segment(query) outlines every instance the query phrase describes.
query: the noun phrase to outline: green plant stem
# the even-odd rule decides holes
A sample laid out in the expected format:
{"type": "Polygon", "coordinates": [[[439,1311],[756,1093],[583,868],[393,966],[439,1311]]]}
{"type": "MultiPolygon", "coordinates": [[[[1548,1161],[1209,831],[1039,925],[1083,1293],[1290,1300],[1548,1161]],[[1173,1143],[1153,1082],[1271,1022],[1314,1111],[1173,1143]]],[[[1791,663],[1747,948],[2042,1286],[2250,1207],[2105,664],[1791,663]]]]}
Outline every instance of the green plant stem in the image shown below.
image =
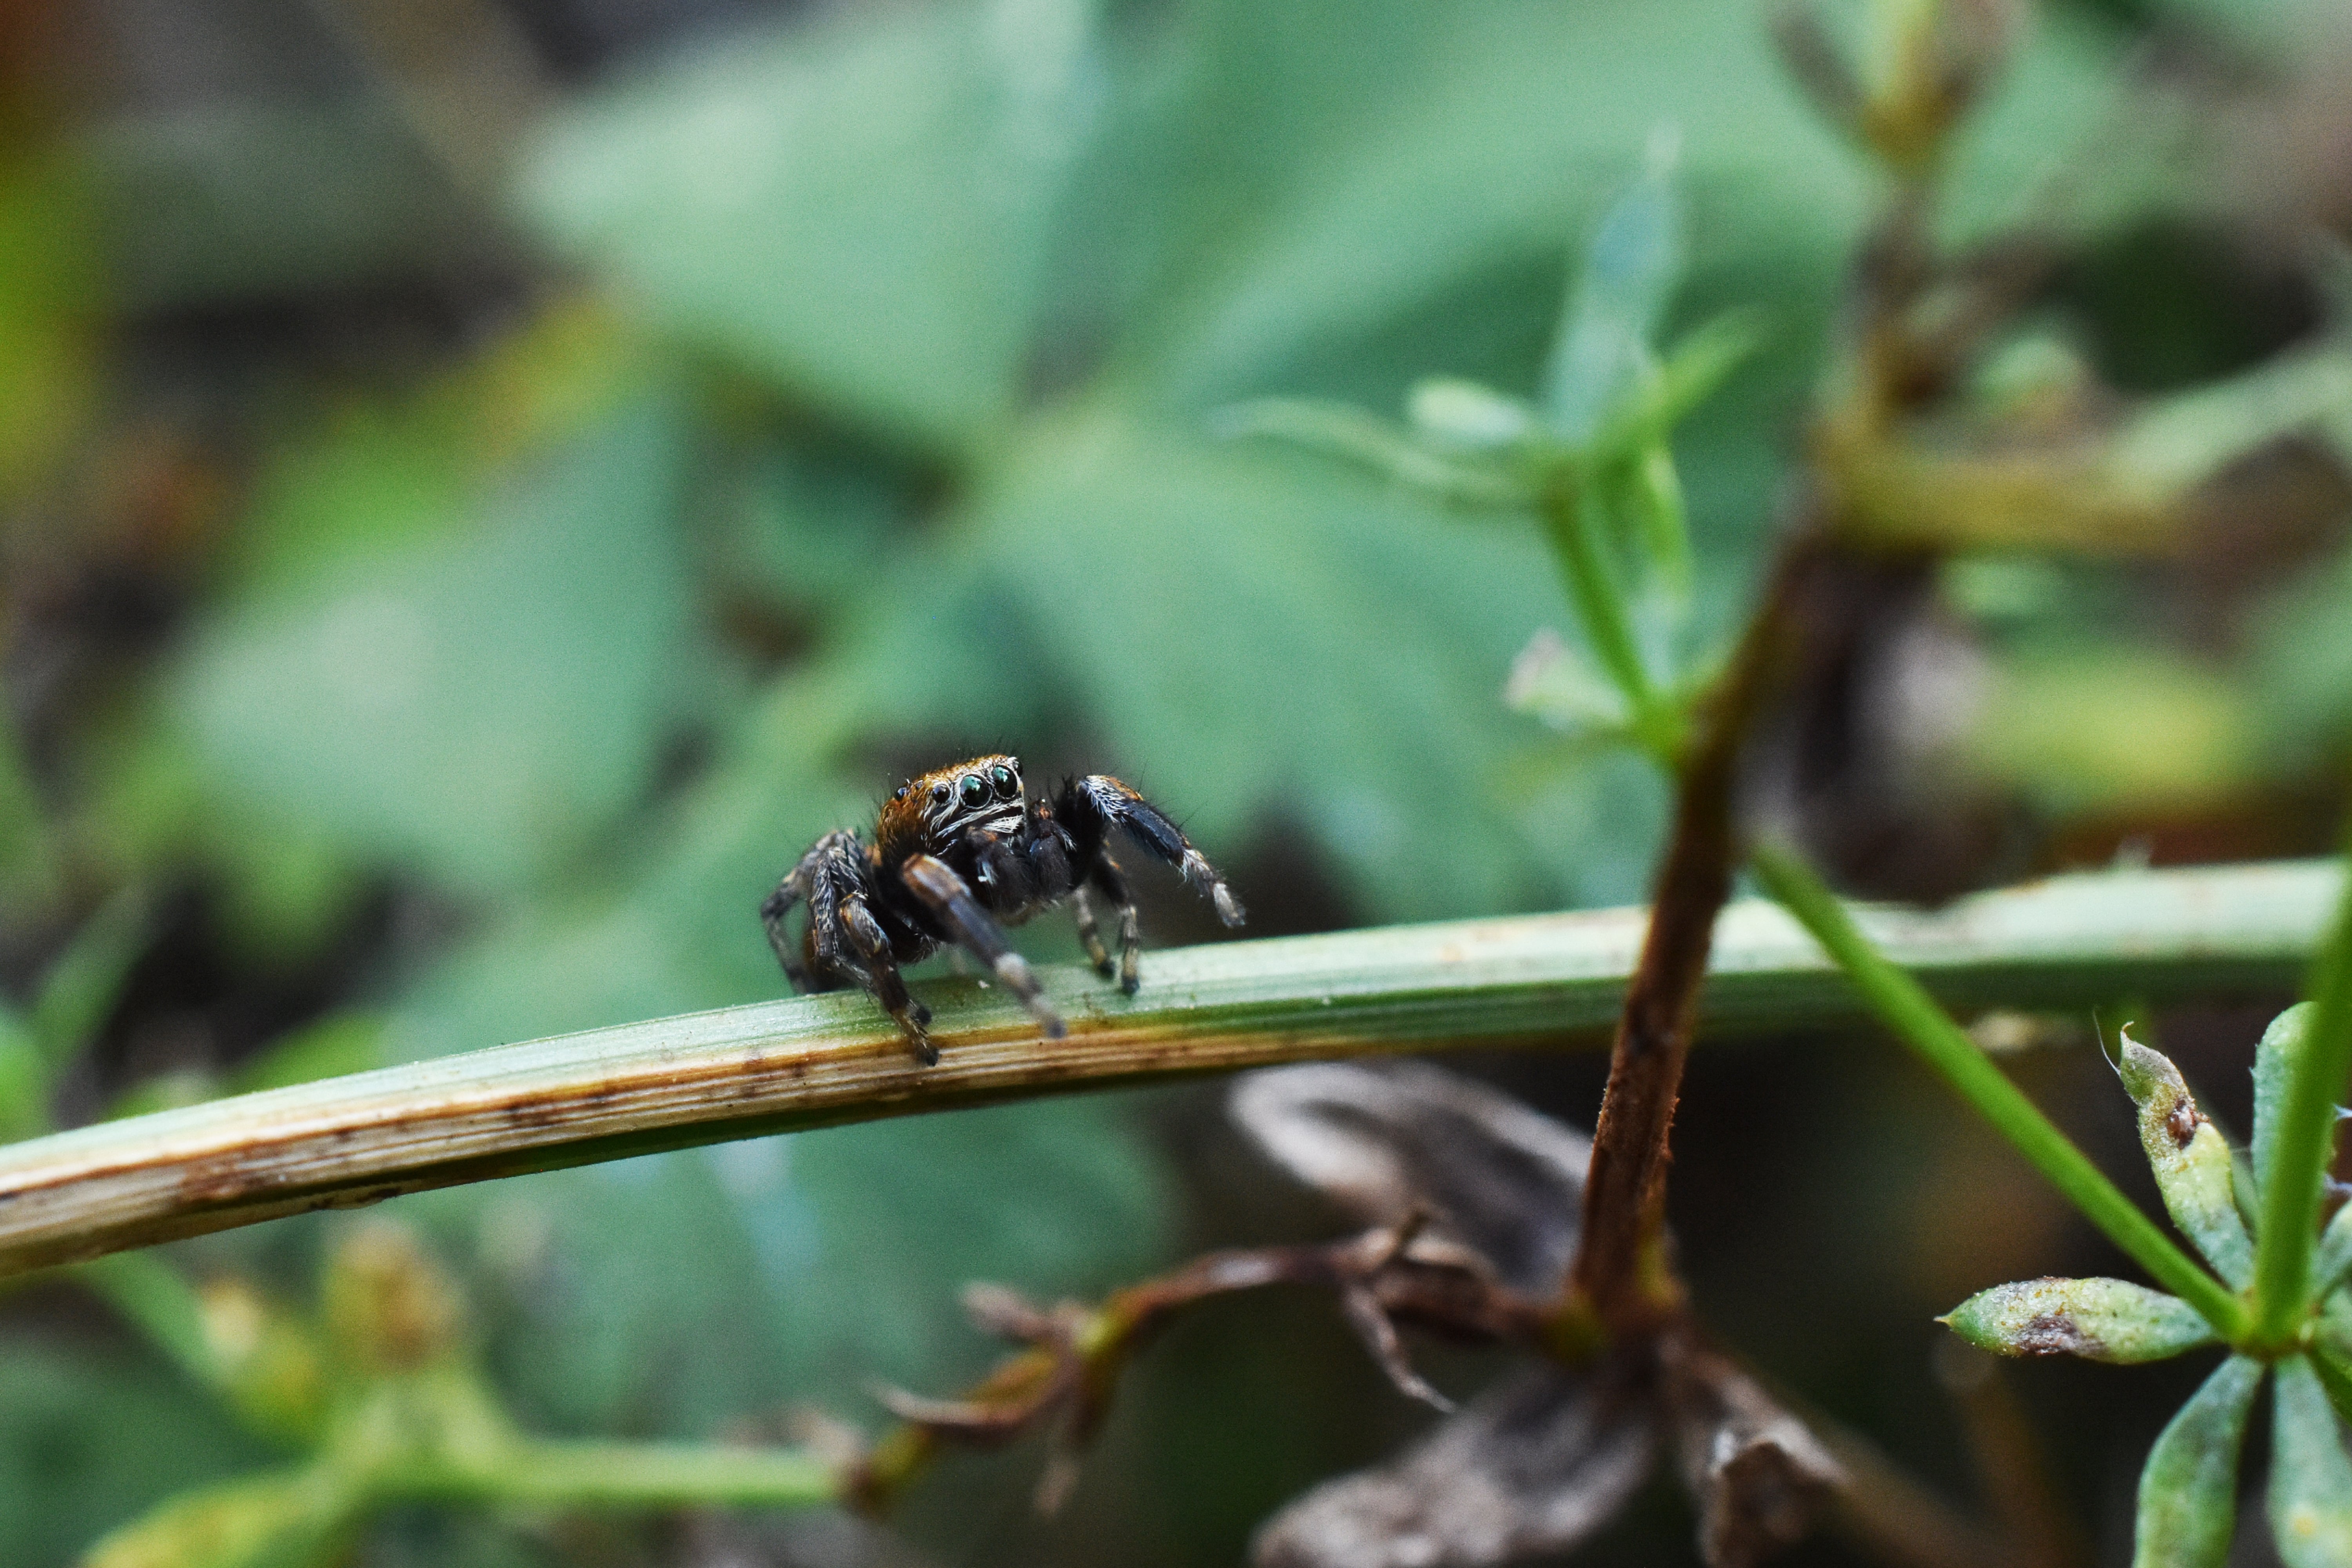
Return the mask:
{"type": "MultiPolygon", "coordinates": [[[[1016,1004],[967,978],[918,983],[946,1054],[937,1068],[918,1068],[878,1008],[859,992],[793,998],[516,1044],[119,1120],[0,1147],[0,1275],[291,1214],[434,1187],[769,1133],[1090,1088],[1310,1059],[1505,1044],[1599,1047],[1618,1020],[1649,916],[1634,909],[1359,931],[1151,952],[1131,999],[1076,966],[1040,968],[1044,989],[1071,1024],[1066,1040],[1045,1042],[1016,1004]]],[[[1939,911],[1863,910],[1871,937],[1952,1005],[2081,1008],[2125,991],[2168,998],[2261,994],[2292,986],[2335,908],[2343,873],[2333,861],[2073,876],[1965,900],[1939,911]]],[[[1712,1037],[1834,1023],[1856,1016],[1855,996],[1801,929],[1769,903],[1730,905],[1717,921],[1697,1025],[1712,1037]]]]}
{"type": "Polygon", "coordinates": [[[813,1507],[837,1502],[843,1494],[840,1478],[832,1465],[802,1450],[730,1447],[712,1444],[599,1442],[524,1439],[457,1468],[428,1468],[410,1476],[394,1472],[379,1488],[387,1494],[473,1497],[499,1501],[570,1507],[670,1508],[700,1505],[782,1508],[813,1507]]]}
{"type": "Polygon", "coordinates": [[[1598,660],[1626,702],[1632,731],[1660,763],[1672,767],[1679,746],[1680,725],[1669,705],[1663,703],[1643,661],[1626,611],[1624,600],[1602,549],[1601,498],[1591,475],[1579,474],[1557,483],[1545,499],[1544,512],[1571,603],[1598,660]]]}
{"type": "Polygon", "coordinates": [[[2258,1237],[2253,1288],[2255,1341],[2260,1346],[2284,1350],[2296,1336],[2309,1304],[2311,1258],[2315,1238],[2324,1176],[2332,1158],[2337,1104],[2352,1068],[2352,886],[2347,886],[2328,937],[2316,957],[2308,988],[2315,1006],[2274,1137],[2258,1237]]]}
{"type": "Polygon", "coordinates": [[[2244,1304],[2177,1247],[2093,1164],[1985,1055],[1916,982],[1879,953],[1825,886],[1797,856],[1769,843],[1754,849],[1751,862],[1760,881],[1807,928],[1866,998],[1877,1016],[2012,1143],[2060,1192],[2157,1280],[2195,1309],[2232,1344],[2245,1341],[2250,1324],[2244,1304]]]}

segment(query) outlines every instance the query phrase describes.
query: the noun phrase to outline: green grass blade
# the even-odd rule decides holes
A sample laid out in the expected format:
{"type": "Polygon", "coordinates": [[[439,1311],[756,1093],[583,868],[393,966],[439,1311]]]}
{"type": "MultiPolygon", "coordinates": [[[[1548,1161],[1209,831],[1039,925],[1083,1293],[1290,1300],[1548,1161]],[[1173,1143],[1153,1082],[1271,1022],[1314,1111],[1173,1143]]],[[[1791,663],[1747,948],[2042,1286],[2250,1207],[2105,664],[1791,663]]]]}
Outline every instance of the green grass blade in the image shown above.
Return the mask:
{"type": "MultiPolygon", "coordinates": [[[[301,1211],[438,1186],[790,1130],[1304,1059],[1511,1043],[1601,1048],[1610,1040],[1647,911],[1622,910],[1352,931],[1150,953],[1132,999],[1076,967],[1038,972],[1072,1031],[1067,1040],[1044,1043],[1016,1005],[967,979],[918,984],[946,1053],[939,1068],[917,1068],[872,1001],[859,993],[805,997],[625,1025],[249,1094],[0,1146],[0,1275],[301,1211]]],[[[2063,878],[1963,900],[1936,913],[1864,910],[1856,916],[1875,943],[1950,1005],[2084,1008],[2123,992],[2161,1000],[2271,992],[2293,982],[2335,901],[2342,872],[2332,861],[2063,878]]],[[[1783,910],[1754,900],[1729,907],[1718,923],[1699,1024],[1704,1037],[1832,1025],[1864,1016],[1853,988],[1783,910]]]]}

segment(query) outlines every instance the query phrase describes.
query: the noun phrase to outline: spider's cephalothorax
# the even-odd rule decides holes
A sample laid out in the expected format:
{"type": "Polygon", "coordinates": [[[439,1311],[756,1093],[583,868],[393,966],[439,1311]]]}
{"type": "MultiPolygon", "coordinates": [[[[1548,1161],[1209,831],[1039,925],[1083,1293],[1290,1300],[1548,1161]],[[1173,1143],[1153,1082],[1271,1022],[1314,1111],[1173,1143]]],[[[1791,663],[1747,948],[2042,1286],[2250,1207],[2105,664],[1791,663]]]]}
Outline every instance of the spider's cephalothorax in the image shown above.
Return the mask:
{"type": "Polygon", "coordinates": [[[863,985],[890,1012],[920,1060],[935,1064],[939,1053],[926,1032],[930,1012],[910,997],[899,969],[950,945],[970,951],[1020,997],[1050,1038],[1064,1035],[1063,1021],[1041,994],[1027,963],[1009,947],[1003,929],[1066,899],[1073,900],[1078,935],[1096,967],[1131,994],[1138,987],[1139,916],[1106,843],[1114,828],[1179,871],[1212,901],[1226,926],[1241,925],[1244,912],[1223,879],[1167,816],[1118,779],[1100,774],[1066,780],[1050,802],[1027,795],[1016,757],[992,754],[921,775],[898,790],[882,805],[870,846],[853,830],[830,832],[811,847],[761,908],[769,940],[794,988],[805,992],[863,985]],[[1116,971],[1097,929],[1088,890],[1098,892],[1118,910],[1119,953],[1116,971]],[[788,911],[805,902],[810,914],[797,944],[785,929],[788,911]]]}

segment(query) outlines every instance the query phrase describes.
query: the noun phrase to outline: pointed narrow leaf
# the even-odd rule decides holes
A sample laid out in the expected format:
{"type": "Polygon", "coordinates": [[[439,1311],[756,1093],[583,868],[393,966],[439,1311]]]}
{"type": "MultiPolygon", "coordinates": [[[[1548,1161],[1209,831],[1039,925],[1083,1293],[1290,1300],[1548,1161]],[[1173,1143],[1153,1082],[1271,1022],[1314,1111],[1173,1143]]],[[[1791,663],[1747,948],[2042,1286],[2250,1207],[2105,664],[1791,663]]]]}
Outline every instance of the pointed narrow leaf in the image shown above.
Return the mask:
{"type": "Polygon", "coordinates": [[[82,1559],[83,1568],[288,1568],[321,1560],[343,1525],[350,1499],[321,1471],[287,1470],[247,1478],[181,1494],[104,1537],[82,1559]]]}
{"type": "Polygon", "coordinates": [[[2344,1284],[2347,1272],[2352,1272],[2352,1202],[2339,1209],[2322,1235],[2313,1265],[2313,1295],[2315,1299],[2324,1298],[2344,1284]]]}
{"type": "Polygon", "coordinates": [[[2324,1341],[2311,1353],[2311,1364],[2326,1396],[2340,1420],[2352,1422],[2352,1363],[2347,1363],[2341,1352],[2332,1348],[2324,1341]]]}
{"type": "Polygon", "coordinates": [[[2124,1036],[2118,1071],[2137,1110],[2138,1129],[2143,1148],[2173,1221],[2231,1286],[2242,1289],[2252,1276],[2253,1245],[2234,1202],[2231,1152],[2217,1129],[2200,1114],[2178,1068],[2162,1055],[2124,1036]]]}
{"type": "Polygon", "coordinates": [[[1637,454],[1626,471],[1625,503],[1633,517],[1640,538],[1659,583],[1677,605],[1686,603],[1692,587],[1693,574],[1685,500],[1670,446],[1662,436],[1637,454]]]}
{"type": "Polygon", "coordinates": [[[1609,453],[1626,451],[1663,438],[1762,346],[1765,340],[1765,318],[1754,310],[1738,307],[1713,317],[1677,341],[1654,375],[1647,378],[1614,409],[1591,444],[1595,450],[1609,453]]]}
{"type": "Polygon", "coordinates": [[[2267,1027],[2258,1046],[2254,1068],[2254,1101],[2252,1151],[2257,1188],[2267,1189],[2272,1152],[2294,1068],[2303,1050],[2307,1026],[2315,1010],[2310,1003],[2301,1003],[2278,1015],[2267,1027]]]}
{"type": "Polygon", "coordinates": [[[2215,1339],[2213,1329],[2195,1309],[2168,1294],[2121,1279],[2047,1278],[1999,1285],[1969,1298],[1941,1321],[1971,1344],[1995,1353],[2011,1356],[2072,1354],[2113,1364],[2162,1360],[2215,1339]]]}
{"type": "Polygon", "coordinates": [[[2258,1229],[2261,1206],[2260,1192],[2250,1154],[2244,1148],[2232,1149],[2232,1194],[2241,1217],[2252,1234],[2258,1229]]]}
{"type": "Polygon", "coordinates": [[[2236,1475],[2249,1412],[2263,1372],[2261,1362],[2233,1355],[2217,1369],[2168,1424],[2151,1451],[2140,1479],[2133,1568],[2217,1568],[2226,1560],[2235,1521],[2236,1475]]]}
{"type": "Polygon", "coordinates": [[[1622,694],[1597,670],[1581,652],[1570,647],[1552,627],[1538,628],[1513,663],[1504,691],[1504,704],[1562,732],[1591,738],[1626,735],[1632,720],[1622,694]]]}
{"type": "Polygon", "coordinates": [[[2335,1412],[2308,1359],[2294,1355],[2278,1363],[2269,1514],[2276,1547],[2286,1568],[2341,1568],[2352,1560],[2352,1456],[2347,1456],[2335,1412]]]}
{"type": "Polygon", "coordinates": [[[49,1105],[50,1074],[36,1036],[15,1011],[0,1005],[0,1144],[35,1137],[49,1130],[49,1105]]]}
{"type": "Polygon", "coordinates": [[[1600,426],[1607,408],[1655,365],[1650,341],[1680,278],[1685,260],[1683,205],[1673,185],[1671,142],[1661,142],[1644,170],[1607,211],[1589,243],[1545,380],[1545,408],[1553,428],[1572,440],[1585,440],[1600,426]]]}
{"type": "Polygon", "coordinates": [[[1362,409],[1339,402],[1297,398],[1265,398],[1222,410],[1213,427],[1225,437],[1266,436],[1374,468],[1412,488],[1455,503],[1496,507],[1525,505],[1534,498],[1529,487],[1502,465],[1466,455],[1454,456],[1425,447],[1407,430],[1362,409]]]}
{"type": "Polygon", "coordinates": [[[100,909],[81,927],[45,975],[28,1021],[50,1070],[63,1068],[114,1006],[124,978],[147,938],[147,912],[141,899],[134,893],[120,896],[100,909]]]}
{"type": "Polygon", "coordinates": [[[1475,382],[1442,376],[1416,383],[1409,395],[1408,415],[1415,429],[1436,443],[1469,450],[1491,450],[1514,446],[1530,436],[1535,426],[1534,412],[1525,404],[1475,382]]]}

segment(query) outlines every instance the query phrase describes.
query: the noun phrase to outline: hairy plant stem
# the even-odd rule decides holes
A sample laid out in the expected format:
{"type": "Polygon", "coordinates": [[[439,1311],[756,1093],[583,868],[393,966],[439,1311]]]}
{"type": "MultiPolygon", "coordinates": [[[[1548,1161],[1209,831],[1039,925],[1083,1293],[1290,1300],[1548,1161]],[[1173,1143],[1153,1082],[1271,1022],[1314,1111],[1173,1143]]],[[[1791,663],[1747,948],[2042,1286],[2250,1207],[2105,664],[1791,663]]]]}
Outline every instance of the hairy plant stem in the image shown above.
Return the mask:
{"type": "Polygon", "coordinates": [[[2234,1344],[2245,1341],[2251,1325],[2244,1303],[2171,1242],[2162,1230],[2109,1181],[1981,1051],[1918,984],[1882,955],[1802,859],[1781,846],[1762,843],[1752,849],[1749,862],[1758,879],[1810,930],[1891,1030],[1979,1112],[2092,1222],[2168,1289],[2200,1311],[2221,1336],[2234,1344]]]}
{"type": "Polygon", "coordinates": [[[1728,900],[1737,858],[1733,807],[1740,752],[1753,717],[1781,668],[1792,637],[1799,584],[1813,555],[1815,532],[1810,524],[1790,533],[1730,665],[1696,708],[1693,729],[1675,765],[1676,802],[1670,840],[1662,862],[1643,945],[1620,1015],[1584,1198],[1582,1241],[1569,1280],[1570,1302],[1592,1314],[1613,1337],[1653,1332],[1679,1309],[1681,1289],[1660,1253],[1668,1140],[1718,914],[1728,900]]]}
{"type": "Polygon", "coordinates": [[[2311,1262],[2325,1174],[2332,1158],[2338,1104],[2352,1069],[2352,888],[2347,888],[2328,938],[2316,957],[2307,992],[2315,1004],[2302,1054],[2291,1079],[2273,1145],[2258,1237],[2253,1290],[2255,1342],[2260,1348],[2291,1349],[2309,1308],[2311,1262]]]}

